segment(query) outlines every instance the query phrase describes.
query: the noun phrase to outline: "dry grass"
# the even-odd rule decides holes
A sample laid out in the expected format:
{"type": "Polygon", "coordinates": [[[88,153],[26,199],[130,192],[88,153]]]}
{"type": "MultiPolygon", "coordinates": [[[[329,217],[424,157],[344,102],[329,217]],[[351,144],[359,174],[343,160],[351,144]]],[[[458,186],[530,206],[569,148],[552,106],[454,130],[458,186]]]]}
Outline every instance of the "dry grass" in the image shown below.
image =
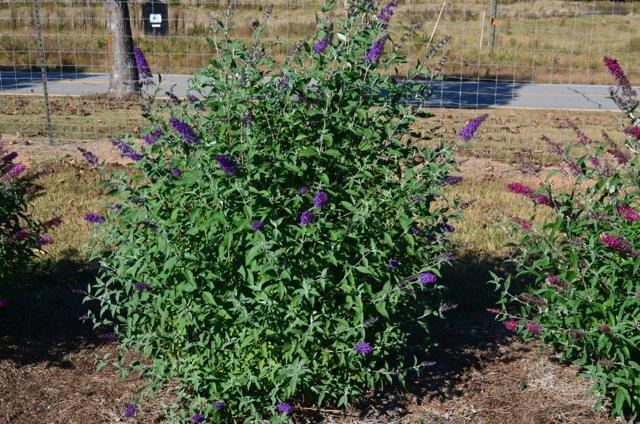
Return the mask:
{"type": "MultiPolygon", "coordinates": [[[[489,52],[485,30],[482,50],[479,44],[483,11],[487,2],[480,0],[454,0],[449,2],[436,35],[452,35],[454,48],[445,69],[446,75],[476,78],[505,78],[509,80],[563,83],[611,83],[601,66],[601,57],[606,53],[618,57],[633,79],[637,79],[640,62],[640,38],[633,32],[639,22],[637,4],[608,1],[586,2],[547,0],[500,2],[496,52],[489,52]]],[[[108,47],[105,10],[92,4],[65,0],[44,3],[45,43],[48,51],[47,63],[52,67],[92,72],[105,72],[108,67],[108,47]]],[[[142,34],[140,2],[131,2],[132,22],[136,43],[148,53],[154,71],[164,73],[190,73],[206,64],[210,54],[204,38],[208,30],[208,15],[221,18],[226,1],[193,1],[172,2],[170,6],[170,37],[147,37],[142,34]]],[[[267,38],[285,43],[277,49],[282,55],[299,39],[313,34],[316,28],[315,15],[322,0],[254,2],[241,0],[233,20],[237,24],[233,34],[243,38],[250,37],[249,23],[256,18],[261,19],[268,4],[274,3],[275,11],[269,23],[267,38]]],[[[33,46],[31,6],[26,2],[8,2],[8,6],[0,10],[0,65],[26,67],[39,63],[33,46]]],[[[423,55],[442,3],[440,0],[407,0],[401,5],[390,30],[398,35],[404,33],[411,25],[423,25],[413,35],[405,46],[412,61],[423,55]]]]}

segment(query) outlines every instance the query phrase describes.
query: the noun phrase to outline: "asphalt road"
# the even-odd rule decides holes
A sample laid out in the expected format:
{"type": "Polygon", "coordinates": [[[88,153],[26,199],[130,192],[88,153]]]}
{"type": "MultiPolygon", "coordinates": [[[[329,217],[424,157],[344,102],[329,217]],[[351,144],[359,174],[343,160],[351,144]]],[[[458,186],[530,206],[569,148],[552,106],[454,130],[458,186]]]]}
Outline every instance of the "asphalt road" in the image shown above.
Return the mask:
{"type": "MultiPolygon", "coordinates": [[[[484,108],[493,107],[572,110],[596,110],[601,111],[618,110],[612,100],[608,98],[609,87],[601,85],[544,84],[515,83],[492,81],[469,82],[446,81],[433,83],[433,95],[426,106],[431,107],[464,108],[484,108]]],[[[53,96],[65,95],[78,96],[106,93],[108,86],[108,74],[70,73],[53,72],[48,74],[48,93],[53,96]]],[[[0,95],[42,95],[41,72],[22,72],[0,71],[0,95]]],[[[163,75],[162,92],[174,85],[174,93],[181,97],[186,94],[189,76],[177,75],[163,75]]]]}

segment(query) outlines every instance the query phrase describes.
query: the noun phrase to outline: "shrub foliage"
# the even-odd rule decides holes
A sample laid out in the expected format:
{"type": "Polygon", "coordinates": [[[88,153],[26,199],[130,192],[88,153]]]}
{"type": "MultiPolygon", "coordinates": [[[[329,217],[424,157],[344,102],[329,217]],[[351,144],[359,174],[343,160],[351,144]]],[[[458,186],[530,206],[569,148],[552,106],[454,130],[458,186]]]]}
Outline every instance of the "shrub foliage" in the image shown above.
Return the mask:
{"type": "MultiPolygon", "coordinates": [[[[248,45],[229,39],[226,22],[219,22],[210,43],[215,53],[208,66],[193,77],[190,96],[163,105],[152,101],[146,107],[149,124],[139,144],[131,137],[113,143],[136,164],[136,174],[115,173],[108,183],[119,202],[104,216],[87,217],[98,224],[96,252],[103,268],[97,281],[90,286],[88,299],[99,301],[99,313],[93,315],[96,326],[112,327],[123,350],[142,353],[149,361],[133,369],[143,370],[155,387],[173,379],[180,383],[178,403],[184,417],[254,422],[273,415],[282,419],[299,404],[344,405],[372,388],[403,380],[409,371],[421,368],[416,356],[427,348],[427,317],[440,314],[441,287],[438,279],[454,204],[443,198],[441,188],[454,164],[449,146],[428,146],[410,128],[419,113],[406,99],[423,100],[430,88],[422,81],[433,76],[419,64],[405,80],[390,77],[394,65],[405,61],[385,28],[397,2],[392,2],[379,13],[369,1],[354,1],[340,23],[318,18],[318,33],[280,62],[269,58],[274,46],[260,41],[264,28],[257,21],[252,24],[253,42],[248,45]]],[[[145,84],[153,85],[145,61],[139,61],[145,84]]]]}
{"type": "Polygon", "coordinates": [[[575,181],[568,191],[553,190],[548,182],[537,190],[516,182],[509,184],[510,191],[529,197],[542,208],[553,208],[553,217],[537,229],[528,219],[516,218],[514,227],[521,237],[515,245],[516,250],[512,259],[517,269],[516,277],[524,277],[531,281],[523,293],[521,284],[512,284],[511,275],[504,279],[495,276],[494,281],[503,291],[501,316],[506,327],[527,337],[537,336],[557,349],[564,359],[580,366],[597,381],[595,388],[603,396],[602,401],[609,398],[614,415],[630,414],[636,418],[640,413],[640,257],[640,120],[634,115],[638,105],[638,97],[617,62],[606,56],[605,63],[618,82],[618,88],[612,91],[613,98],[630,119],[631,125],[627,127],[628,138],[624,146],[619,146],[607,139],[602,143],[595,143],[575,126],[578,144],[563,151],[552,141],[548,140],[565,159],[565,173],[575,181]]]}

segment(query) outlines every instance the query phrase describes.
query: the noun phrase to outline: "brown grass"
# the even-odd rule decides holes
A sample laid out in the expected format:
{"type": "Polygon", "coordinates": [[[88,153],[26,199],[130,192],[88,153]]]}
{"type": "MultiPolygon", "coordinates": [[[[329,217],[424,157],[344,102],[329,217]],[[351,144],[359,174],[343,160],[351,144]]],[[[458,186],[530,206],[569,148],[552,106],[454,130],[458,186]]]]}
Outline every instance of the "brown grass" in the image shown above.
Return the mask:
{"type": "MultiPolygon", "coordinates": [[[[436,36],[452,35],[454,47],[445,71],[446,75],[473,78],[504,78],[510,80],[558,83],[611,83],[601,65],[602,56],[607,53],[618,57],[633,79],[637,79],[640,62],[640,38],[632,32],[638,25],[638,5],[631,3],[606,1],[590,2],[548,0],[500,2],[496,47],[492,54],[488,48],[486,27],[482,49],[479,44],[482,16],[486,2],[479,0],[450,0],[436,36]]],[[[51,67],[92,72],[108,71],[108,47],[105,9],[90,3],[85,4],[69,0],[44,3],[44,25],[47,62],[51,67]]],[[[170,6],[170,37],[147,37],[142,34],[140,2],[131,2],[132,25],[137,44],[147,51],[153,70],[164,73],[190,73],[206,64],[210,54],[204,38],[208,30],[210,14],[218,19],[222,16],[226,1],[193,1],[172,2],[170,6]]],[[[315,13],[323,1],[315,0],[294,2],[279,0],[261,3],[253,1],[241,1],[233,19],[236,25],[233,35],[246,39],[250,36],[249,23],[256,18],[263,20],[264,9],[273,2],[275,9],[273,16],[269,21],[267,39],[284,41],[278,52],[283,54],[301,38],[313,35],[316,29],[315,13]]],[[[31,6],[23,2],[9,2],[8,6],[0,10],[0,65],[26,69],[39,63],[33,46],[31,6]]],[[[390,29],[398,36],[414,25],[422,25],[405,46],[412,62],[423,55],[442,3],[438,0],[410,0],[402,3],[390,29]]]]}

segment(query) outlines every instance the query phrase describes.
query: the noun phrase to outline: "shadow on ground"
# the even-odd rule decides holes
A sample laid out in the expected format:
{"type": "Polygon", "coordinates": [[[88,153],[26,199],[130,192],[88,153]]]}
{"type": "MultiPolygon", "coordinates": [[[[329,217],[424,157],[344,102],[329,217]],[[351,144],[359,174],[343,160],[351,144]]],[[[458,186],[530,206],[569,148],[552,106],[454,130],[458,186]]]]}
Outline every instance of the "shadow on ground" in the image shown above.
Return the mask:
{"type": "MultiPolygon", "coordinates": [[[[5,295],[10,305],[0,312],[0,361],[9,360],[19,366],[30,365],[44,362],[51,366],[66,368],[73,366],[65,358],[68,354],[88,345],[99,343],[88,323],[83,323],[80,317],[86,314],[87,308],[82,302],[87,283],[94,278],[97,270],[96,266],[67,259],[61,259],[55,263],[43,264],[29,275],[16,275],[5,295]]],[[[77,257],[77,251],[66,252],[63,257],[77,257]]]]}

